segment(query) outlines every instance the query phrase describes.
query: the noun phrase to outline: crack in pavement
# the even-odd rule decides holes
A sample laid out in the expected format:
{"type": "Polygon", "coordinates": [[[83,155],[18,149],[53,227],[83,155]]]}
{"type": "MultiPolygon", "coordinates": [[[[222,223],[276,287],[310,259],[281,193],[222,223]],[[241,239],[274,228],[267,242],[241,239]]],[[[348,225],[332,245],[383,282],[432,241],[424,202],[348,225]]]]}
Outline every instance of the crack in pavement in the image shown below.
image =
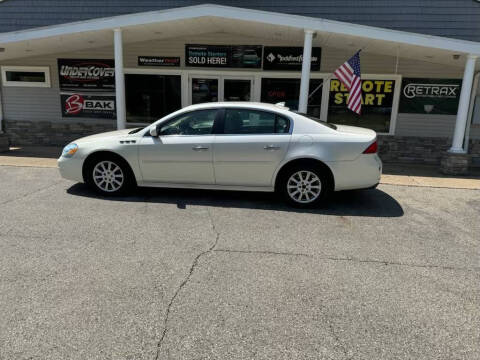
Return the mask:
{"type": "Polygon", "coordinates": [[[211,246],[206,250],[197,255],[192,263],[192,264],[186,277],[182,282],[175,292],[168,305],[164,319],[164,324],[162,334],[157,344],[157,351],[155,359],[158,360],[160,355],[160,351],[168,329],[168,322],[170,314],[171,309],[173,305],[181,290],[186,286],[190,279],[194,271],[198,264],[200,258],[205,255],[212,252],[217,245],[219,240],[220,234],[216,228],[212,215],[208,208],[207,210],[212,228],[215,234],[215,240],[211,246]]]}
{"type": "Polygon", "coordinates": [[[279,252],[264,250],[266,251],[245,250],[222,249],[214,249],[213,252],[237,253],[244,254],[257,254],[274,255],[291,256],[304,257],[308,257],[312,258],[315,256],[311,255],[302,253],[279,252]]]}
{"type": "Polygon", "coordinates": [[[334,327],[334,326],[327,316],[329,315],[322,310],[326,308],[323,303],[324,303],[323,300],[320,300],[321,304],[321,306],[320,310],[323,316],[324,320],[328,327],[328,329],[334,339],[336,343],[336,345],[344,355],[346,360],[350,360],[353,359],[353,355],[349,356],[347,347],[345,346],[343,341],[341,340],[334,327]]]}
{"type": "Polygon", "coordinates": [[[0,203],[0,206],[20,200],[35,194],[44,190],[46,190],[59,184],[63,181],[61,180],[49,185],[25,194],[16,198],[11,199],[0,203]]]}
{"type": "Polygon", "coordinates": [[[335,261],[344,261],[360,263],[365,263],[382,264],[386,266],[400,266],[416,268],[435,268],[445,270],[475,271],[479,271],[480,267],[474,267],[470,268],[466,267],[461,267],[442,265],[424,264],[404,263],[400,262],[379,260],[361,259],[356,258],[352,257],[339,257],[323,256],[315,257],[313,258],[335,261]]]}
{"type": "Polygon", "coordinates": [[[287,256],[306,257],[314,259],[351,262],[362,263],[382,264],[386,266],[399,266],[417,268],[436,268],[444,270],[475,271],[480,271],[480,267],[461,267],[442,265],[405,263],[392,261],[383,260],[361,259],[350,257],[317,256],[316,255],[301,253],[287,252],[263,250],[244,250],[228,249],[222,248],[224,249],[212,249],[213,252],[233,253],[246,254],[274,255],[287,256]]]}

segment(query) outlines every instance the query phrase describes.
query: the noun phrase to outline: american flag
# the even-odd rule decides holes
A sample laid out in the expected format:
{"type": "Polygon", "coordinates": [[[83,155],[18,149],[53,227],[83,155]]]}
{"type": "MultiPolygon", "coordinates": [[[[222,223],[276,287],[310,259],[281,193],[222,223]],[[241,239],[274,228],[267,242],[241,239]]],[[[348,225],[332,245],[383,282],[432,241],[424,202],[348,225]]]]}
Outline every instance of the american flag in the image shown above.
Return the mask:
{"type": "Polygon", "coordinates": [[[349,98],[347,108],[358,114],[362,113],[361,112],[362,102],[362,84],[360,66],[360,60],[359,51],[336,70],[334,74],[349,91],[349,98]]]}

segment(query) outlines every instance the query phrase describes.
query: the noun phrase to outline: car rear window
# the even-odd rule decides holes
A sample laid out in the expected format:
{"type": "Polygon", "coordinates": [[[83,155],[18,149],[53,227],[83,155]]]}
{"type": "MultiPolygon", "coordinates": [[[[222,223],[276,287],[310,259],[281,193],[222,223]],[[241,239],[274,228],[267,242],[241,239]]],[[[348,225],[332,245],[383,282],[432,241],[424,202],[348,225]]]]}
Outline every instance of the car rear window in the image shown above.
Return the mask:
{"type": "Polygon", "coordinates": [[[329,123],[311,115],[295,111],[292,111],[297,114],[308,118],[324,126],[328,127],[332,129],[337,130],[337,126],[336,126],[333,124],[329,123]]]}

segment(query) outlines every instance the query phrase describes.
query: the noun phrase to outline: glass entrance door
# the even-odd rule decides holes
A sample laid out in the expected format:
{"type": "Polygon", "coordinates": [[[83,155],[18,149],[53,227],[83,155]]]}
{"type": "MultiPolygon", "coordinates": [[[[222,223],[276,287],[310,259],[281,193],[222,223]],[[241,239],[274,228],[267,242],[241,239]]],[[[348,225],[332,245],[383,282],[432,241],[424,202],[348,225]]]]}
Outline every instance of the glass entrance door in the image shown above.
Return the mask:
{"type": "Polygon", "coordinates": [[[249,79],[232,79],[224,78],[223,101],[250,101],[251,99],[252,81],[249,79]]]}
{"type": "Polygon", "coordinates": [[[195,77],[191,79],[191,103],[194,104],[209,102],[215,102],[219,101],[219,78],[205,78],[195,77]]]}
{"type": "Polygon", "coordinates": [[[234,77],[226,75],[222,76],[209,76],[195,75],[190,78],[190,100],[191,104],[196,104],[208,102],[227,101],[252,101],[253,81],[253,77],[234,77]]]}

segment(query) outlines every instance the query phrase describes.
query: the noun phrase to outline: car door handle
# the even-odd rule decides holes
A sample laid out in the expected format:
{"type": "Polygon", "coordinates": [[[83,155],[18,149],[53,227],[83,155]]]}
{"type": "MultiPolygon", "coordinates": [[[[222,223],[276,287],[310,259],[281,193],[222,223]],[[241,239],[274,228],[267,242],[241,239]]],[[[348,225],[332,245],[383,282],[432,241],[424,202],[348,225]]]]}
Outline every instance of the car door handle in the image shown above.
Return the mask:
{"type": "Polygon", "coordinates": [[[263,147],[265,148],[263,149],[272,151],[276,150],[279,150],[280,148],[280,146],[271,145],[267,145],[263,147]]]}
{"type": "Polygon", "coordinates": [[[202,151],[210,149],[208,148],[210,147],[199,145],[195,146],[194,147],[193,145],[192,150],[197,151],[202,151]]]}

